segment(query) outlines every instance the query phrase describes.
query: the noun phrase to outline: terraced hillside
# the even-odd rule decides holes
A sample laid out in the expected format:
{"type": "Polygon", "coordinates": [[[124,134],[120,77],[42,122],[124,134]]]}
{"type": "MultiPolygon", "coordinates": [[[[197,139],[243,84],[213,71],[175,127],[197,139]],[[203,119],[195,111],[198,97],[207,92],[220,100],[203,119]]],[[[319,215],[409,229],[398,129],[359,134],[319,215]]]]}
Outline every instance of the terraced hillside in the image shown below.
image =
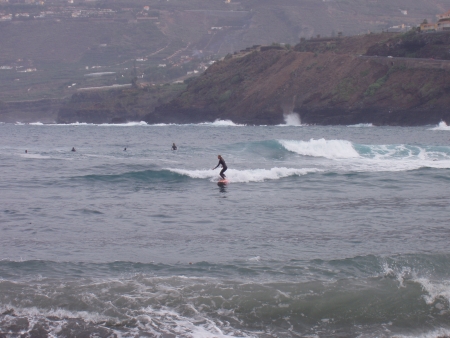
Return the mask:
{"type": "Polygon", "coordinates": [[[0,3],[0,101],[24,101],[67,97],[77,92],[80,87],[90,87],[129,83],[137,76],[138,81],[157,84],[185,79],[188,71],[203,71],[209,62],[252,45],[269,45],[275,42],[295,45],[302,38],[337,36],[340,32],[345,36],[387,30],[394,26],[414,26],[426,19],[430,22],[435,21],[435,15],[450,10],[450,0],[272,0],[243,0],[226,3],[222,0],[172,0],[168,1],[150,0],[104,0],[93,2],[76,1],[74,5],[61,0],[45,1],[47,5],[0,3]],[[114,73],[113,76],[85,77],[93,73],[114,73]]]}
{"type": "Polygon", "coordinates": [[[197,79],[191,82],[185,92],[168,104],[160,107],[146,117],[147,122],[181,123],[230,119],[235,122],[251,124],[281,124],[287,114],[298,113],[304,123],[331,124],[346,124],[369,123],[384,125],[417,125],[437,123],[441,120],[450,120],[450,61],[413,58],[378,57],[359,55],[370,48],[364,39],[376,45],[385,43],[393,38],[390,33],[343,38],[334,42],[338,47],[323,51],[321,45],[316,45],[317,49],[304,52],[301,44],[290,50],[276,46],[256,48],[229,57],[213,66],[197,79]],[[342,46],[346,46],[347,52],[343,53],[342,46]]]}

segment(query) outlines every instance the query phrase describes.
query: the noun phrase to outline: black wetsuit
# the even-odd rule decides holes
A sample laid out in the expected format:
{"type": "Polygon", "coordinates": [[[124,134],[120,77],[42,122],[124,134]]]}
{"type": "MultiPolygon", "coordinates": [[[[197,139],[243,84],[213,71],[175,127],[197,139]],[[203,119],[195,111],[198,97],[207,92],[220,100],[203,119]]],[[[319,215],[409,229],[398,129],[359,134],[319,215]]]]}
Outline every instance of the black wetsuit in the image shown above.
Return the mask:
{"type": "Polygon", "coordinates": [[[220,164],[222,167],[222,169],[219,175],[224,179],[227,177],[224,174],[224,173],[227,169],[227,166],[224,160],[222,159],[224,158],[220,158],[219,161],[218,165],[213,169],[218,168],[220,164]]]}

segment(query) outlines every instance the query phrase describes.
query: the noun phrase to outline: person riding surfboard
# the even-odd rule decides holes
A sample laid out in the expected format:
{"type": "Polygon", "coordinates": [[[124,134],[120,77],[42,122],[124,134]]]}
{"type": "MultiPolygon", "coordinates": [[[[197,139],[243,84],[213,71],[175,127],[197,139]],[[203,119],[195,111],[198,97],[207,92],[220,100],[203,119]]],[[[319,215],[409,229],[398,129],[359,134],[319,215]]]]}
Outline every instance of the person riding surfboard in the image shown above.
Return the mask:
{"type": "Polygon", "coordinates": [[[218,155],[219,162],[217,166],[212,169],[213,170],[214,170],[221,165],[222,167],[222,169],[219,175],[221,176],[224,181],[226,179],[226,175],[225,177],[224,172],[227,170],[227,166],[224,160],[221,155],[218,155]]]}

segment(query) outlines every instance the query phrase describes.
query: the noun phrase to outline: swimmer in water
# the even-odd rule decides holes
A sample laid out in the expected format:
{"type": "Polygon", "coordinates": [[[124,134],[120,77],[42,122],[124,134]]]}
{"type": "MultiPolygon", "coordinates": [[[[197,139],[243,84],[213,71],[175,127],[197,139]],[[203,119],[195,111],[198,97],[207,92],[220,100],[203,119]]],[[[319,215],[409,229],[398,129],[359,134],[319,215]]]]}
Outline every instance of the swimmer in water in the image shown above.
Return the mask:
{"type": "Polygon", "coordinates": [[[74,152],[76,151],[74,147],[73,147],[71,151],[74,152]]]}
{"type": "Polygon", "coordinates": [[[126,151],[128,149],[126,148],[125,147],[123,151],[126,151]]]}
{"type": "Polygon", "coordinates": [[[177,150],[177,147],[175,143],[173,143],[172,148],[172,150],[177,150]]]}
{"type": "Polygon", "coordinates": [[[224,173],[227,169],[227,166],[224,160],[221,155],[218,155],[219,162],[218,164],[215,168],[211,169],[214,170],[221,165],[222,167],[222,169],[219,175],[223,178],[221,179],[225,179],[227,177],[224,174],[224,173]]]}

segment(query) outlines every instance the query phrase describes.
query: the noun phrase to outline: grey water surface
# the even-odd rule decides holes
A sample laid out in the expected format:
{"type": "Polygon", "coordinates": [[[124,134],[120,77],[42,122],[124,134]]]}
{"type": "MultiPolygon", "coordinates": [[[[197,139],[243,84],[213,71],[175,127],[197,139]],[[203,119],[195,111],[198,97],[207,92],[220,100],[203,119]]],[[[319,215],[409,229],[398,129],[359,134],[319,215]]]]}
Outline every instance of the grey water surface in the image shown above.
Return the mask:
{"type": "Polygon", "coordinates": [[[120,125],[40,125],[0,124],[0,337],[404,337],[436,337],[450,335],[450,128],[445,125],[412,128],[360,126],[242,126],[221,122],[192,125],[148,125],[139,122],[120,125]],[[217,185],[219,169],[213,171],[220,153],[227,162],[229,185],[217,185]],[[174,141],[179,150],[170,150],[174,141]]]}

